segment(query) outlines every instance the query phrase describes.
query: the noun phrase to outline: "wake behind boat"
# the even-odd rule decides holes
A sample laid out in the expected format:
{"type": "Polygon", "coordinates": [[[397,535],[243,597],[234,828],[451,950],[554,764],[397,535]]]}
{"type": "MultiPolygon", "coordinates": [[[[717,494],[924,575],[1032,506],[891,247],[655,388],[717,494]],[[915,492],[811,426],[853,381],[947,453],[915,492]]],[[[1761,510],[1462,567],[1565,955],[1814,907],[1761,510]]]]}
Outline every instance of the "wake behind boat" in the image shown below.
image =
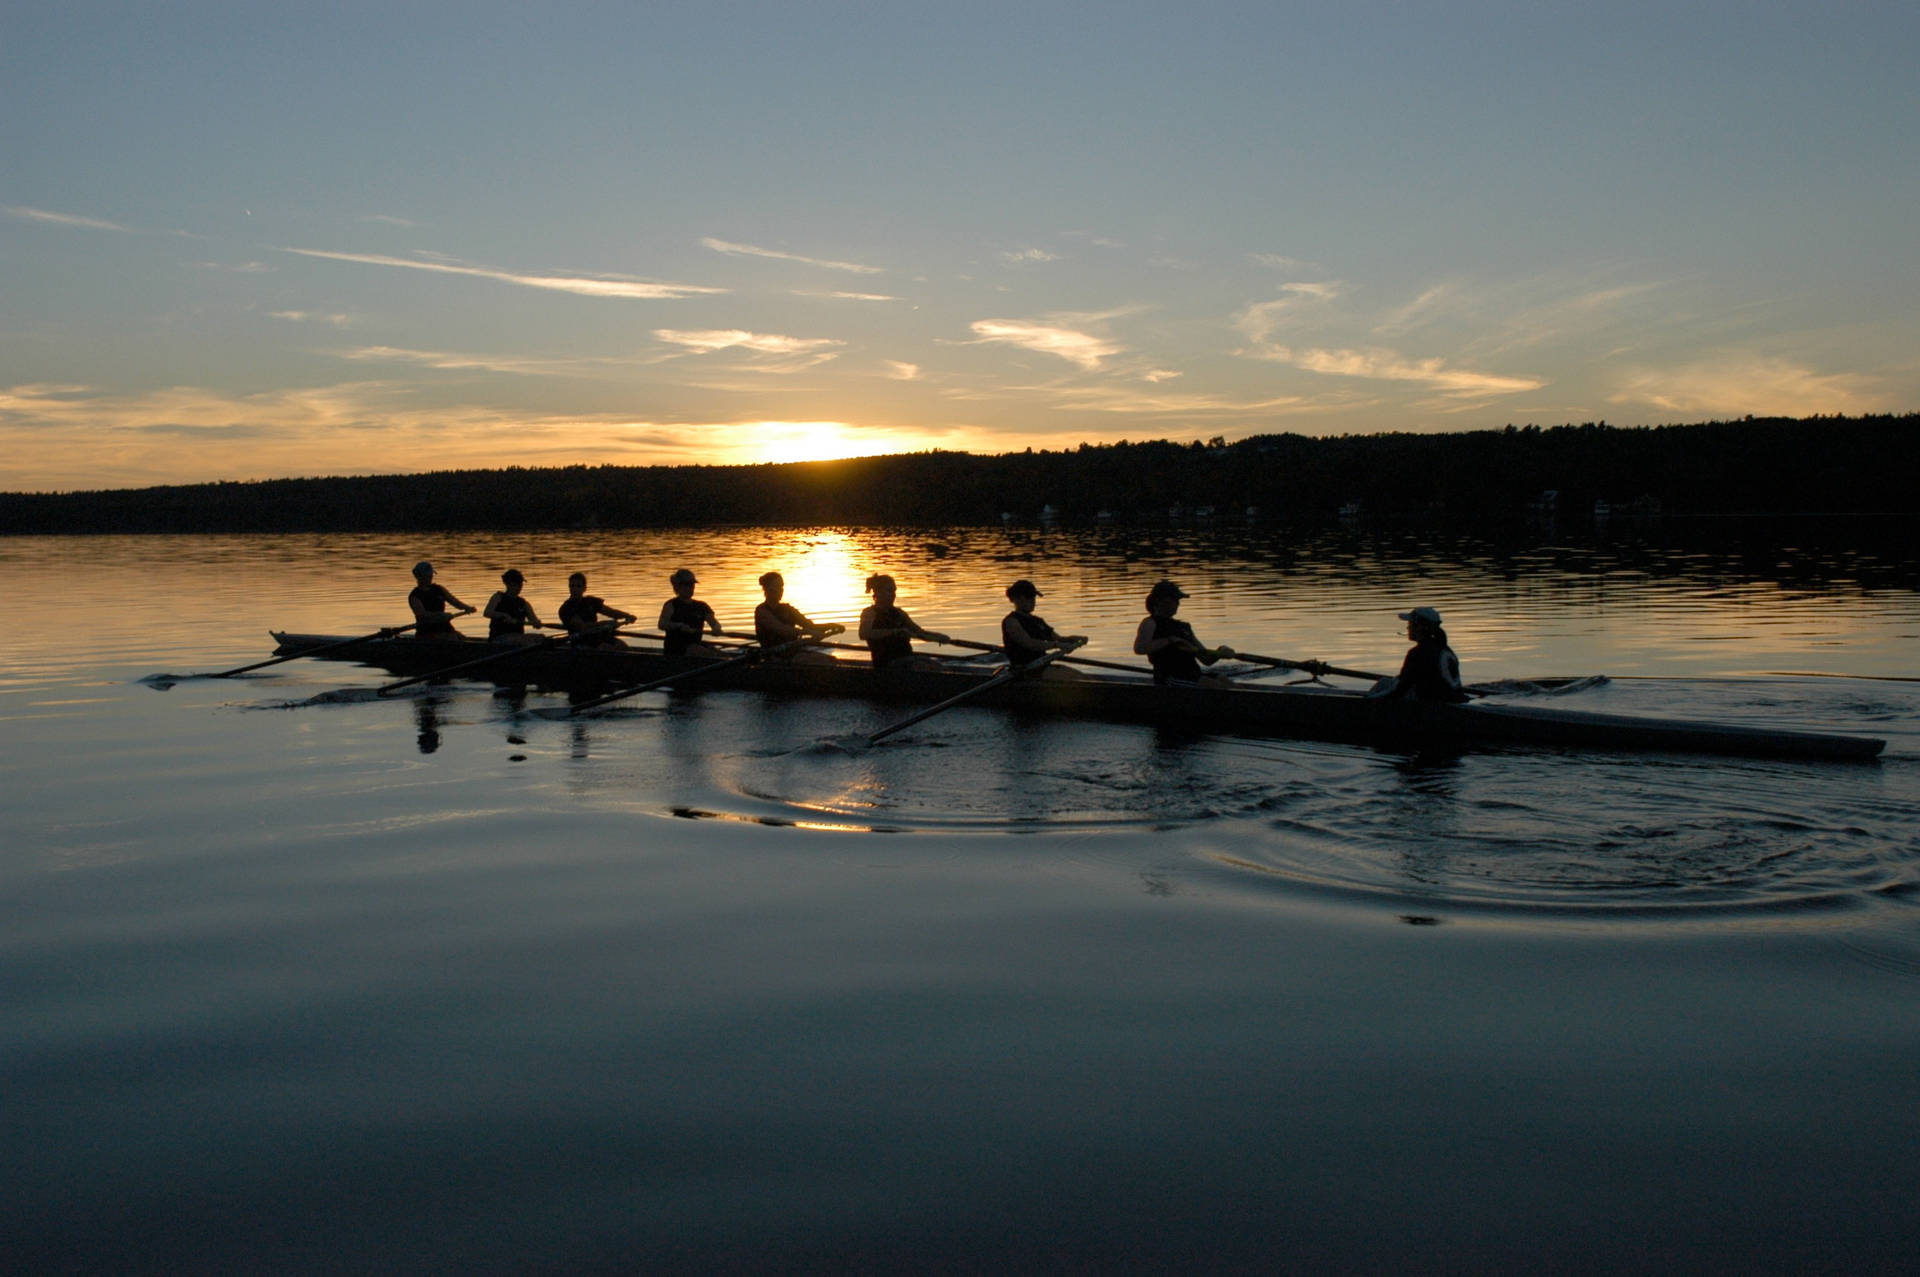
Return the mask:
{"type": "Polygon", "coordinates": [[[984,687],[1000,671],[976,666],[873,668],[864,660],[743,661],[715,670],[713,656],[668,656],[656,649],[530,645],[505,655],[502,646],[474,638],[358,637],[273,632],[278,657],[303,655],[358,663],[405,675],[433,674],[497,653],[502,657],[474,668],[474,678],[586,693],[701,671],[700,689],[745,689],[773,695],[927,704],[977,690],[970,703],[1041,717],[1098,719],[1201,732],[1302,738],[1400,748],[1474,748],[1524,746],[1798,759],[1868,760],[1882,752],[1884,740],[1848,735],[1477,701],[1463,704],[1377,697],[1315,683],[1280,686],[1169,686],[1123,675],[1064,680],[1017,678],[984,687]]]}

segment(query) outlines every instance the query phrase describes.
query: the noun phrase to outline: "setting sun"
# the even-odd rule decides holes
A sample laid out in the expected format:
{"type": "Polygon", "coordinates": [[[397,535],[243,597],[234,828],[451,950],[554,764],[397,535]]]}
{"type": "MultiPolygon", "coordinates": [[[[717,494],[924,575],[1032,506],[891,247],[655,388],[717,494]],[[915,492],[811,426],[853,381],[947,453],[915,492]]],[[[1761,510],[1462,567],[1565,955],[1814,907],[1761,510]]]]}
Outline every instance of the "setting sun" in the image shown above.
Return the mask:
{"type": "Polygon", "coordinates": [[[830,421],[798,422],[769,421],[757,423],[752,427],[751,440],[740,460],[756,463],[784,463],[843,459],[888,450],[876,447],[874,440],[860,436],[844,423],[830,421]]]}

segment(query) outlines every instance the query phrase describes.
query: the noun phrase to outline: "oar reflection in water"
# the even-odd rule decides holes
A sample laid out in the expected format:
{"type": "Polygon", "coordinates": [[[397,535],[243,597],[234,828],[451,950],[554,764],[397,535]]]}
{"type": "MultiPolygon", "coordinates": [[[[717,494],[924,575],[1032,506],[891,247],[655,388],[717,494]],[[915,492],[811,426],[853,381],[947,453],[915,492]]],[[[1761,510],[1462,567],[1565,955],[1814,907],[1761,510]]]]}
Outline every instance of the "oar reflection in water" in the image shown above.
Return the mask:
{"type": "Polygon", "coordinates": [[[854,752],[871,747],[880,741],[1017,678],[1032,675],[1053,661],[1064,656],[1071,648],[1049,652],[1030,661],[1023,667],[1007,669],[982,681],[979,685],[965,690],[897,722],[872,733],[832,738],[819,743],[819,747],[854,752]]]}
{"type": "Polygon", "coordinates": [[[235,677],[272,666],[311,656],[318,656],[354,645],[379,639],[390,639],[415,629],[419,622],[379,629],[371,633],[331,642],[224,671],[178,675],[167,673],[150,675],[138,680],[159,690],[166,690],[178,682],[196,679],[222,679],[235,677]]]}

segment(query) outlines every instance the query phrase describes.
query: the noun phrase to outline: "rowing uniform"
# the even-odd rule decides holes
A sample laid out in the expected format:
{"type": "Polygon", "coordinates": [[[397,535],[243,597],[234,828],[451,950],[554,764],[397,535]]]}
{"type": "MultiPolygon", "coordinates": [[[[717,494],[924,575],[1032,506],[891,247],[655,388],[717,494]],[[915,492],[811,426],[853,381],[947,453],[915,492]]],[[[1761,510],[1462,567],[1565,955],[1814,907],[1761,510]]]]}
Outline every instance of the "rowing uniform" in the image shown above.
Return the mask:
{"type": "Polygon", "coordinates": [[[667,656],[679,656],[701,641],[709,621],[717,629],[717,619],[709,605],[694,599],[683,599],[676,596],[667,604],[665,620],[671,624],[687,626],[692,630],[666,629],[663,644],[667,656]]]}
{"type": "Polygon", "coordinates": [[[1470,699],[1463,690],[1457,657],[1443,638],[1420,639],[1408,652],[1392,691],[1392,696],[1444,702],[1459,703],[1470,699]]]}
{"type": "Polygon", "coordinates": [[[533,613],[530,605],[524,597],[504,595],[491,608],[496,614],[489,618],[489,639],[524,636],[526,625],[533,623],[533,613]]]}
{"type": "MultiPolygon", "coordinates": [[[[1163,685],[1176,681],[1195,682],[1203,676],[1197,657],[1188,649],[1178,646],[1170,646],[1147,653],[1147,658],[1153,669],[1155,683],[1163,685]]],[[[1177,618],[1150,616],[1153,625],[1152,640],[1181,639],[1191,643],[1198,644],[1191,626],[1177,618]]]]}
{"type": "MultiPolygon", "coordinates": [[[[916,633],[919,628],[903,610],[895,606],[875,603],[862,613],[861,629],[869,633],[875,630],[904,630],[916,633]]],[[[913,651],[909,637],[903,634],[869,641],[868,647],[874,668],[879,668],[911,658],[913,651]]]]}
{"type": "Polygon", "coordinates": [[[437,582],[430,582],[424,585],[416,585],[408,594],[409,605],[419,619],[415,634],[421,638],[444,637],[459,637],[446,610],[451,596],[446,588],[437,582]]]}
{"type": "Polygon", "coordinates": [[[1016,609],[1002,619],[1003,648],[1007,656],[1010,668],[1018,671],[1046,654],[1017,645],[1012,639],[1016,628],[1034,641],[1056,642],[1060,637],[1043,619],[1031,613],[1024,613],[1016,609]]]}

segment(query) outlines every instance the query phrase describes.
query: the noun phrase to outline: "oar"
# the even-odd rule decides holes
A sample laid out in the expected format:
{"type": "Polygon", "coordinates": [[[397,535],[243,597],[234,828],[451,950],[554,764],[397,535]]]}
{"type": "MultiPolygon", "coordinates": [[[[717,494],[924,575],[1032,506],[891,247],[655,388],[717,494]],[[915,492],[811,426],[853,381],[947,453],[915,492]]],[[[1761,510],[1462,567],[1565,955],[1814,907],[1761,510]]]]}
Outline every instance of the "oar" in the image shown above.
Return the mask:
{"type": "MultiPolygon", "coordinates": [[[[1130,673],[1151,675],[1154,671],[1148,666],[1138,666],[1092,658],[1085,658],[1056,653],[1051,659],[1058,659],[1067,664],[1107,669],[1130,673]]],[[[946,644],[986,652],[1005,652],[1003,646],[981,643],[975,641],[949,638],[946,644]]]]}
{"type": "MultiPolygon", "coordinates": [[[[369,634],[327,643],[221,672],[192,675],[187,677],[202,678],[227,678],[304,657],[313,656],[381,638],[390,638],[416,628],[418,621],[404,626],[386,627],[369,634]]],[[[173,675],[152,677],[172,679],[173,675]]]]}
{"type": "Polygon", "coordinates": [[[1236,650],[1234,658],[1279,668],[1305,672],[1317,679],[1326,674],[1376,681],[1389,676],[1335,667],[1320,661],[1297,661],[1258,655],[1236,650]]]}
{"type": "Polygon", "coordinates": [[[735,656],[670,676],[619,689],[601,696],[570,706],[566,712],[568,718],[584,712],[624,698],[671,685],[681,685],[691,679],[702,677],[731,667],[800,648],[819,641],[807,638],[803,638],[764,649],[754,648],[735,656]]]}
{"type": "MultiPolygon", "coordinates": [[[[373,690],[375,695],[383,697],[400,689],[542,650],[567,641],[574,636],[567,634],[559,634],[540,638],[532,643],[510,645],[502,650],[426,673],[383,685],[373,690]]],[[[584,632],[589,633],[596,628],[608,628],[612,623],[603,623],[584,632]]]]}
{"type": "Polygon", "coordinates": [[[1054,660],[1063,657],[1064,652],[1049,652],[1018,668],[1012,668],[991,677],[974,687],[961,692],[898,722],[855,740],[863,746],[870,746],[885,738],[1014,679],[1027,672],[1039,669],[1054,660]]]}

